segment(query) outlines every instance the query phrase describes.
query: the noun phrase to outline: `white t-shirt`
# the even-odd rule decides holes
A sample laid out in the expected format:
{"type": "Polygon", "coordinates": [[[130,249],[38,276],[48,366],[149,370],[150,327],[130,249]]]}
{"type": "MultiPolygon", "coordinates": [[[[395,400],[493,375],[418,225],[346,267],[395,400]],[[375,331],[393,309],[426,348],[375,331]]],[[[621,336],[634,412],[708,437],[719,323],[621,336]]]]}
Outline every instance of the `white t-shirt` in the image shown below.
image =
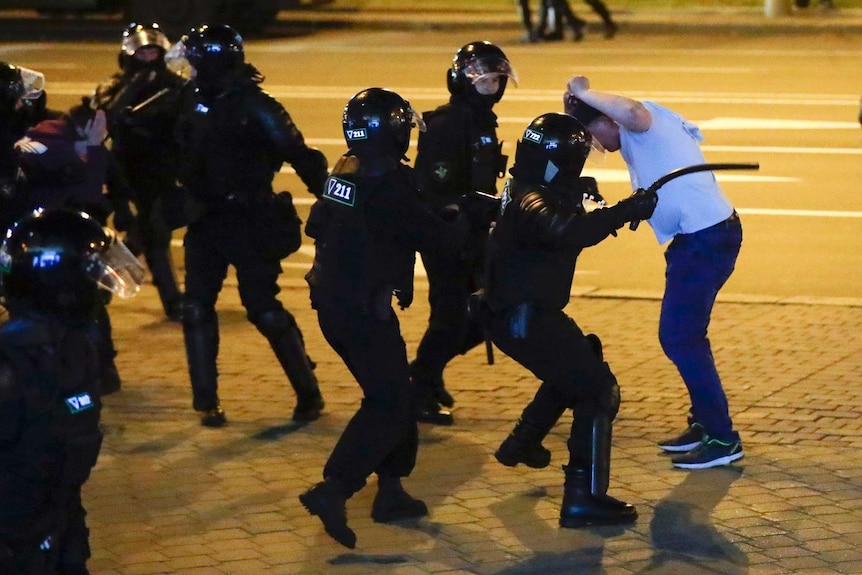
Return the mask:
{"type": "MultiPolygon", "coordinates": [[[[633,190],[647,188],[661,177],[675,170],[694,165],[706,163],[698,143],[704,140],[698,128],[674,112],[653,102],[645,101],[644,105],[652,116],[652,125],[646,132],[632,132],[620,126],[620,152],[628,167],[633,190]]],[[[676,235],[694,233],[723,221],[732,215],[733,207],[718,185],[713,172],[705,171],[690,174],[673,179],[658,190],[659,199],[655,212],[648,222],[652,228],[660,245],[670,240],[676,235]]]]}

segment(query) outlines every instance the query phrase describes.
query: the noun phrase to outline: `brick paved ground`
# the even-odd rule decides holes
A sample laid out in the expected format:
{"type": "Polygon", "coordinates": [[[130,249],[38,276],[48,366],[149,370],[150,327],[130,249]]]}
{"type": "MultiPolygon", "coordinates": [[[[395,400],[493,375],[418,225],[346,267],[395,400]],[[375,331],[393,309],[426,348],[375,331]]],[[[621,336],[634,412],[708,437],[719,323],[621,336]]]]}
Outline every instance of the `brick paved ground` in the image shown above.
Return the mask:
{"type": "MultiPolygon", "coordinates": [[[[304,329],[328,405],[321,420],[300,429],[289,422],[295,398],[263,337],[246,321],[233,283],[226,285],[219,304],[223,344],[220,359],[222,400],[231,424],[220,430],[202,428],[191,409],[180,326],[163,321],[155,289],[146,285],[139,298],[111,304],[124,388],[105,400],[103,454],[85,491],[95,553],[91,563],[94,575],[181,574],[450,574],[659,573],[678,574],[862,573],[862,391],[857,383],[862,379],[862,305],[837,306],[723,301],[717,305],[710,334],[736,422],[743,438],[747,456],[734,468],[693,472],[675,471],[654,443],[684,426],[685,388],[655,341],[659,301],[594,294],[573,298],[569,311],[585,329],[599,333],[606,342],[606,355],[621,384],[624,402],[615,428],[611,494],[636,504],[641,517],[631,529],[564,530],[557,527],[569,416],[565,416],[546,442],[555,455],[548,470],[505,469],[491,455],[537,387],[531,375],[498,352],[496,366],[486,366],[481,349],[455,360],[445,374],[456,399],[456,425],[448,429],[422,425],[418,467],[405,486],[429,503],[431,517],[402,525],[377,525],[369,518],[375,480],[348,502],[349,522],[358,534],[358,548],[351,552],[331,541],[297,501],[298,494],[320,479],[321,467],[359,400],[358,388],[321,336],[302,285],[286,285],[281,297],[304,329]]],[[[409,352],[414,351],[428,314],[423,292],[401,318],[409,352]]]]}

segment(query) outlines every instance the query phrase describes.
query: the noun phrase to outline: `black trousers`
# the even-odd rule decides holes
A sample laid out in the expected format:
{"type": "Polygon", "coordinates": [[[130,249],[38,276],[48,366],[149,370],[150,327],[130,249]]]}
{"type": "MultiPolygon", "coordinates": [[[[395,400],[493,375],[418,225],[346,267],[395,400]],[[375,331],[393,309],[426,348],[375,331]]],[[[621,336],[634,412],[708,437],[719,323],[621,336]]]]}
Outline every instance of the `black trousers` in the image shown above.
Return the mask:
{"type": "Polygon", "coordinates": [[[571,464],[580,465],[590,461],[591,455],[590,443],[592,423],[597,410],[607,410],[616,415],[613,397],[616,380],[606,363],[600,360],[576,322],[561,310],[542,310],[527,303],[503,313],[494,314],[491,323],[491,335],[494,343],[506,354],[533,373],[542,382],[534,400],[525,411],[540,419],[545,416],[558,417],[560,407],[573,409],[573,425],[568,444],[571,464]]]}
{"type": "Polygon", "coordinates": [[[467,304],[470,294],[478,289],[477,270],[481,268],[481,260],[471,258],[466,260],[457,253],[444,255],[434,254],[422,254],[422,260],[428,275],[430,312],[429,325],[417,349],[416,356],[411,366],[411,373],[416,383],[433,385],[441,379],[446,365],[457,355],[466,353],[484,341],[481,327],[468,317],[467,304]]]}
{"type": "Polygon", "coordinates": [[[386,319],[379,319],[353,305],[315,301],[320,328],[327,341],[343,360],[362,389],[364,395],[359,408],[347,425],[324,467],[324,478],[339,479],[351,494],[361,489],[370,475],[404,477],[409,476],[415,465],[418,443],[418,429],[414,414],[405,343],[401,335],[399,322],[395,313],[390,309],[386,319]]]}
{"type": "Polygon", "coordinates": [[[260,235],[256,229],[258,222],[239,213],[222,213],[207,216],[189,226],[184,241],[186,275],[185,282],[186,292],[185,297],[201,305],[204,309],[213,310],[227,274],[229,265],[233,265],[236,271],[240,298],[251,322],[263,312],[284,309],[277,296],[280,291],[277,280],[282,271],[279,259],[262,256],[266,246],[262,245],[260,235]]]}

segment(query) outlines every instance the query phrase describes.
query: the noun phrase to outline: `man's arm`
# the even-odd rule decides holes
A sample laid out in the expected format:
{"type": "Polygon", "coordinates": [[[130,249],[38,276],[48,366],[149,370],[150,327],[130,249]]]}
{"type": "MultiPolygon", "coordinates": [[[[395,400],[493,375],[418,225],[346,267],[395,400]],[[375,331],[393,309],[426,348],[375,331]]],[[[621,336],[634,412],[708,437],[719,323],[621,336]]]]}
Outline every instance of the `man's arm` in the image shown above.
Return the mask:
{"type": "Polygon", "coordinates": [[[591,90],[588,78],[581,76],[575,76],[569,80],[567,95],[571,95],[598,110],[624,128],[633,132],[644,132],[650,128],[652,121],[651,115],[644,105],[639,101],[619,95],[591,90]]]}

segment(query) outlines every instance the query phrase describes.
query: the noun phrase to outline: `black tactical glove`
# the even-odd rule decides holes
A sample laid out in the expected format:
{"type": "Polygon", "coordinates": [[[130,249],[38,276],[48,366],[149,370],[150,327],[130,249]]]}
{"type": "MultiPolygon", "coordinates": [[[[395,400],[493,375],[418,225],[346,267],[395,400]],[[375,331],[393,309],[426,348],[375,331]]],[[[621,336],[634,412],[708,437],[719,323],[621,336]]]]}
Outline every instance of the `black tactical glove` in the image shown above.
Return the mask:
{"type": "Polygon", "coordinates": [[[626,199],[620,201],[617,205],[624,209],[625,217],[626,221],[630,222],[631,229],[636,229],[638,223],[642,220],[648,219],[652,216],[658,201],[657,191],[639,189],[626,199]]]}
{"type": "Polygon", "coordinates": [[[496,219],[500,209],[500,198],[486,193],[475,191],[471,191],[461,197],[460,206],[467,217],[473,229],[480,230],[487,230],[496,219]]]}
{"type": "Polygon", "coordinates": [[[405,310],[407,308],[412,304],[413,298],[413,290],[411,289],[409,290],[394,290],[394,294],[395,294],[398,305],[401,310],[405,310]]]}

